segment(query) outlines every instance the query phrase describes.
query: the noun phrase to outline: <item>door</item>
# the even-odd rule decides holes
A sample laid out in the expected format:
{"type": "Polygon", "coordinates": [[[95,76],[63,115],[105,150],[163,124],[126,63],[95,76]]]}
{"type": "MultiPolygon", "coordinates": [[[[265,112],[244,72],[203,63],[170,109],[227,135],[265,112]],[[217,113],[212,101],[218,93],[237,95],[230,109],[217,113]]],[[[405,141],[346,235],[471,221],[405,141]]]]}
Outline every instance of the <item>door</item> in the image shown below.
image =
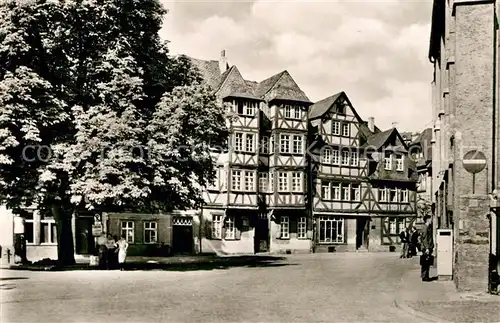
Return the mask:
{"type": "Polygon", "coordinates": [[[268,244],[269,246],[269,222],[266,214],[263,215],[259,214],[256,225],[255,229],[254,242],[254,252],[256,253],[263,252],[267,252],[269,249],[268,244]]]}
{"type": "Polygon", "coordinates": [[[193,230],[192,225],[173,225],[172,248],[173,253],[178,254],[193,254],[193,230]]]}
{"type": "Polygon", "coordinates": [[[368,225],[368,219],[363,217],[361,217],[356,219],[356,249],[363,248],[367,248],[368,234],[367,223],[368,225]]]}
{"type": "Polygon", "coordinates": [[[76,219],[75,228],[75,250],[77,254],[94,254],[94,238],[92,234],[92,226],[94,219],[89,217],[82,217],[76,219]]]}

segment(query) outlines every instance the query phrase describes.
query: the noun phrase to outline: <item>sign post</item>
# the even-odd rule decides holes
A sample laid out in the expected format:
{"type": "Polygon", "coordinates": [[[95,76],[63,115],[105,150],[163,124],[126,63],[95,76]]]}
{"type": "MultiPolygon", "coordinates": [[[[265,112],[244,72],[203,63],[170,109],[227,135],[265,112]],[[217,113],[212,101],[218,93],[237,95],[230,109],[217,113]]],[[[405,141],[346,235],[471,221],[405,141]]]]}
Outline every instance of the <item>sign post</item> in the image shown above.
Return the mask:
{"type": "Polygon", "coordinates": [[[486,156],[481,151],[477,150],[471,150],[464,155],[462,161],[464,169],[468,172],[472,174],[472,187],[473,185],[472,191],[475,195],[475,174],[479,173],[479,172],[483,171],[487,164],[486,156]]]}

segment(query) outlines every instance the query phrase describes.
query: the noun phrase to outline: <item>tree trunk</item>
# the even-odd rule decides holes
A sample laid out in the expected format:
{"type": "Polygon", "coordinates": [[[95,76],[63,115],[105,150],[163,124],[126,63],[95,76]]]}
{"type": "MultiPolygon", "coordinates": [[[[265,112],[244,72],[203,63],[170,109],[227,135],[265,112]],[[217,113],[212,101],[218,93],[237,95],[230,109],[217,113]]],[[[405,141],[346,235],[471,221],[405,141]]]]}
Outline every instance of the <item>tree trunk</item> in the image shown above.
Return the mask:
{"type": "Polygon", "coordinates": [[[51,208],[52,214],[56,222],[57,230],[57,241],[58,263],[60,266],[64,266],[71,265],[75,264],[72,225],[73,208],[65,209],[62,205],[58,204],[53,204],[51,208]]]}

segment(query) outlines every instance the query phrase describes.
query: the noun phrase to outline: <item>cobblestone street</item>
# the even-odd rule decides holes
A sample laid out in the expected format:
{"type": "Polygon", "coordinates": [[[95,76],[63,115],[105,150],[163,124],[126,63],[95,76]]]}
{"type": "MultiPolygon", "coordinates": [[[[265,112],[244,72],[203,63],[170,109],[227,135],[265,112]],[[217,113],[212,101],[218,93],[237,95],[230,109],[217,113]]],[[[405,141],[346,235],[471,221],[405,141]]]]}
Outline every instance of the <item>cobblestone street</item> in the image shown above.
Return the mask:
{"type": "MultiPolygon", "coordinates": [[[[89,271],[37,272],[8,270],[2,272],[2,317],[4,322],[224,322],[420,322],[427,321],[398,305],[396,300],[402,301],[406,298],[412,310],[421,305],[438,317],[444,312],[450,312],[448,307],[434,303],[418,303],[418,297],[425,297],[422,288],[441,288],[433,283],[421,284],[417,277],[402,283],[402,277],[418,275],[417,259],[399,259],[396,253],[341,253],[333,254],[294,255],[270,264],[250,267],[235,267],[224,269],[180,271],[89,271]]],[[[469,321],[474,320],[472,316],[475,312],[469,309],[469,321]]],[[[447,295],[441,295],[441,300],[448,301],[447,295]]],[[[482,316],[481,321],[488,321],[488,316],[482,316]]],[[[434,298],[439,292],[433,291],[434,298]]]]}
{"type": "Polygon", "coordinates": [[[346,253],[342,254],[322,254],[290,256],[286,259],[262,268],[250,268],[244,267],[219,270],[178,272],[172,271],[139,271],[121,272],[83,271],[49,272],[3,271],[2,307],[4,322],[150,322],[154,321],[171,322],[253,322],[370,321],[415,321],[411,316],[395,306],[394,300],[401,277],[411,265],[408,261],[400,261],[395,253],[365,254],[346,253]]]}

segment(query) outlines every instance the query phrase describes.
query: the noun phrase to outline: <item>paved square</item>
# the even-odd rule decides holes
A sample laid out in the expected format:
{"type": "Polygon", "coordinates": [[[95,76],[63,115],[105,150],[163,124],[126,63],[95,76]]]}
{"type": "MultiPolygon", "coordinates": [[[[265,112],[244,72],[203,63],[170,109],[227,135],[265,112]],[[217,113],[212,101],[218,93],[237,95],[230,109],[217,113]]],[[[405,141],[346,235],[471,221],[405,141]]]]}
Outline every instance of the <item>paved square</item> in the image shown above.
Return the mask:
{"type": "Polygon", "coordinates": [[[401,278],[406,271],[415,266],[415,259],[399,259],[397,253],[340,253],[327,254],[293,255],[268,266],[258,267],[248,267],[180,272],[176,271],[78,271],[54,272],[2,271],[2,316],[4,322],[314,322],[369,322],[422,322],[394,306],[401,278]]]}

